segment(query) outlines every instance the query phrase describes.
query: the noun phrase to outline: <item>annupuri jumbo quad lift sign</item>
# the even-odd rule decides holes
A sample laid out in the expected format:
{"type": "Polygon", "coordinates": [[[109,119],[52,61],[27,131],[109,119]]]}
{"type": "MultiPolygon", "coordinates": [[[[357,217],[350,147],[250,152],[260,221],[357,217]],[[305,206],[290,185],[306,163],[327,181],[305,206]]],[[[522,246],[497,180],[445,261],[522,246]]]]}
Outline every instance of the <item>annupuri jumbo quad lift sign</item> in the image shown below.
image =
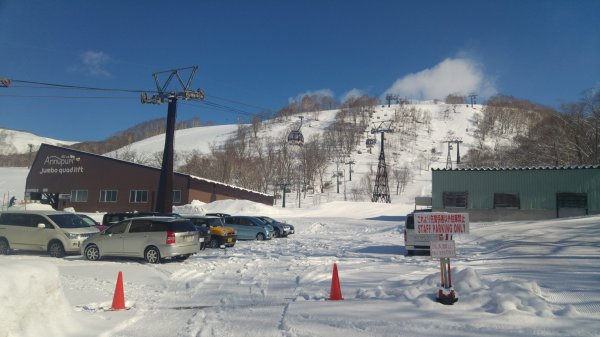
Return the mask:
{"type": "Polygon", "coordinates": [[[441,285],[438,291],[437,298],[438,302],[445,304],[452,304],[456,302],[458,298],[452,286],[450,262],[450,258],[456,257],[455,241],[451,237],[458,234],[465,234],[469,232],[469,213],[454,213],[436,212],[424,213],[415,213],[415,228],[417,234],[438,234],[437,236],[433,235],[431,237],[437,239],[432,239],[430,246],[430,253],[432,258],[440,258],[441,285]]]}

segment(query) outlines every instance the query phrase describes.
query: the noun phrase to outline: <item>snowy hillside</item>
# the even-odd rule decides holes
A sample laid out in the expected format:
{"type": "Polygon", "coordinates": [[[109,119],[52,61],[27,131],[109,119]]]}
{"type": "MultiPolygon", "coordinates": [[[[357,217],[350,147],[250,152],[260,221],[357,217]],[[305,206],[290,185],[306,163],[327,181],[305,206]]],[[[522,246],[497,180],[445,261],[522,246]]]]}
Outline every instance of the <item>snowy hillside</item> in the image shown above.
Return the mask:
{"type": "MultiPolygon", "coordinates": [[[[471,107],[463,104],[457,105],[427,102],[406,105],[376,106],[359,146],[353,151],[350,158],[344,158],[344,162],[356,161],[352,168],[352,181],[350,181],[349,166],[342,163],[336,169],[336,162],[331,162],[328,169],[331,186],[336,184],[335,171],[339,168],[343,176],[340,181],[340,194],[336,188],[331,188],[322,194],[309,194],[301,199],[301,204],[317,205],[324,202],[347,200],[366,201],[364,197],[358,197],[355,191],[363,188],[361,179],[368,175],[374,180],[377,170],[380,148],[380,134],[367,133],[372,128],[377,128],[383,121],[394,120],[398,121],[392,125],[394,132],[385,134],[386,146],[386,162],[389,166],[388,177],[394,169],[406,169],[411,177],[402,194],[396,195],[396,191],[390,180],[390,191],[392,203],[413,205],[415,196],[427,195],[431,193],[431,177],[430,168],[445,168],[448,151],[446,140],[450,137],[461,139],[460,151],[463,156],[473,144],[472,132],[474,128],[471,122],[476,114],[480,114],[482,105],[471,107]],[[367,136],[378,141],[370,151],[366,145],[367,136]]],[[[175,134],[175,152],[180,155],[178,165],[187,153],[194,151],[207,154],[212,146],[218,147],[237,132],[238,125],[222,125],[178,130],[175,134]]],[[[334,122],[335,117],[339,110],[321,111],[317,115],[310,113],[302,114],[304,121],[301,130],[306,141],[315,135],[322,135],[325,129],[334,122]]],[[[127,147],[107,154],[109,156],[116,156],[125,151],[135,151],[138,157],[151,158],[154,154],[162,152],[164,147],[164,134],[134,143],[127,147]]],[[[299,119],[293,116],[285,122],[265,121],[258,132],[257,138],[280,139],[284,141],[291,129],[297,125],[299,119]]],[[[291,193],[288,207],[297,207],[297,195],[291,193]]],[[[456,147],[451,153],[453,165],[456,165],[456,147]]]]}
{"type": "Polygon", "coordinates": [[[33,147],[32,150],[36,151],[42,143],[61,146],[62,145],[71,145],[78,142],[58,140],[45,137],[41,137],[31,133],[22,131],[18,131],[7,129],[0,129],[0,154],[30,153],[30,143],[33,147]]]}

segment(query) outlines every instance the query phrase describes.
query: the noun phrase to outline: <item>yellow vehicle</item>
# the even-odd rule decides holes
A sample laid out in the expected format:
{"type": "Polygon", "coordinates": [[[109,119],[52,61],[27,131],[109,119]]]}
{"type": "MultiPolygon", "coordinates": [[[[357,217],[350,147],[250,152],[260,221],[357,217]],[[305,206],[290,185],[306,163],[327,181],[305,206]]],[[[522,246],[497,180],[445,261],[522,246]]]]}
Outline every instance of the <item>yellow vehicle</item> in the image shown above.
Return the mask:
{"type": "Polygon", "coordinates": [[[191,215],[183,214],[180,216],[191,220],[196,226],[209,226],[210,228],[211,237],[208,246],[212,248],[227,247],[233,247],[237,240],[237,234],[234,228],[226,227],[222,218],[215,216],[209,216],[191,215]]]}

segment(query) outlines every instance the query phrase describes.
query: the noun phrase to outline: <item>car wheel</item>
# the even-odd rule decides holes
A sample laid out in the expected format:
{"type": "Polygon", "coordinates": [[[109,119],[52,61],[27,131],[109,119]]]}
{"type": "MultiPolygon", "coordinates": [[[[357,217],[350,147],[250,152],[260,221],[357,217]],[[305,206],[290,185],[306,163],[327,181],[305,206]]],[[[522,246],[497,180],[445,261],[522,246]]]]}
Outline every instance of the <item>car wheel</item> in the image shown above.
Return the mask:
{"type": "Polygon", "coordinates": [[[3,238],[1,239],[0,240],[0,255],[8,255],[10,251],[10,246],[7,240],[3,238]]]}
{"type": "Polygon", "coordinates": [[[60,241],[51,241],[48,246],[48,251],[49,255],[53,257],[60,258],[65,256],[65,251],[64,247],[60,241]]]}
{"type": "Polygon", "coordinates": [[[85,249],[84,254],[86,259],[92,261],[98,261],[100,258],[100,253],[98,247],[95,245],[90,245],[85,249]]]}
{"type": "Polygon", "coordinates": [[[265,240],[265,235],[262,233],[258,233],[256,236],[256,240],[260,241],[265,240]]]}
{"type": "Polygon", "coordinates": [[[210,248],[218,248],[219,246],[217,239],[211,238],[210,242],[209,243],[210,248]]]}
{"type": "Polygon", "coordinates": [[[159,250],[155,247],[150,247],[148,248],[147,248],[144,254],[144,256],[145,260],[149,263],[155,264],[160,262],[161,259],[159,250]]]}

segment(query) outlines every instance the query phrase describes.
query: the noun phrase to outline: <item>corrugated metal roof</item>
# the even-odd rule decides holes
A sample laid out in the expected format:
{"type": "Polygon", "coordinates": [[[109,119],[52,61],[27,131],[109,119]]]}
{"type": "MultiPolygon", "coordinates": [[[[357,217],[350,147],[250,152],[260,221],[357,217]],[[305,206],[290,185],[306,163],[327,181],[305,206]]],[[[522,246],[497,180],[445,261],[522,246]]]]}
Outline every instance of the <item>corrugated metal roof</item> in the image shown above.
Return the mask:
{"type": "Polygon", "coordinates": [[[527,167],[484,167],[462,168],[455,168],[449,169],[445,168],[437,169],[433,168],[432,171],[509,171],[532,170],[565,170],[588,169],[600,169],[600,165],[575,165],[573,166],[549,166],[527,167]]]}

